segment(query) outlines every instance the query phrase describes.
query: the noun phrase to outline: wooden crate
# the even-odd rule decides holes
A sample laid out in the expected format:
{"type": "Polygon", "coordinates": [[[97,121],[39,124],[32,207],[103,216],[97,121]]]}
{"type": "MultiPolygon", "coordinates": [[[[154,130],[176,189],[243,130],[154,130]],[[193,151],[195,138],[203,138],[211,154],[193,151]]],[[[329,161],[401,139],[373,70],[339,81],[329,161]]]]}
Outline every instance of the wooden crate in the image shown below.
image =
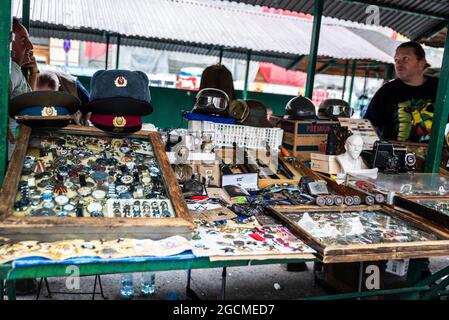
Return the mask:
{"type": "Polygon", "coordinates": [[[437,241],[394,242],[390,243],[335,245],[326,246],[315,237],[301,227],[295,222],[288,217],[287,213],[302,213],[307,212],[312,213],[337,212],[355,212],[365,210],[367,208],[343,208],[339,210],[334,208],[306,209],[281,207],[266,208],[266,211],[282,220],[289,228],[297,236],[312,248],[317,251],[317,256],[325,263],[344,263],[353,262],[376,261],[392,259],[417,258],[426,258],[436,256],[445,256],[449,254],[449,234],[447,230],[415,214],[396,211],[389,207],[383,206],[372,206],[369,210],[379,210],[383,213],[406,222],[409,225],[423,231],[438,237],[437,241]]]}
{"type": "MultiPolygon", "coordinates": [[[[32,240],[43,241],[52,241],[72,239],[80,239],[84,240],[103,239],[109,240],[120,238],[151,239],[159,239],[174,235],[180,235],[190,239],[193,231],[194,225],[179,187],[157,133],[141,131],[125,138],[133,138],[148,139],[152,146],[155,158],[160,168],[164,186],[176,217],[166,218],[97,218],[83,217],[79,218],[73,217],[17,217],[13,214],[16,196],[30,139],[34,131],[28,127],[21,125],[17,141],[17,145],[7,171],[4,184],[0,194],[0,238],[6,238],[12,241],[32,240]]],[[[113,136],[92,127],[69,126],[51,134],[66,134],[97,137],[111,137],[113,136]]]]}

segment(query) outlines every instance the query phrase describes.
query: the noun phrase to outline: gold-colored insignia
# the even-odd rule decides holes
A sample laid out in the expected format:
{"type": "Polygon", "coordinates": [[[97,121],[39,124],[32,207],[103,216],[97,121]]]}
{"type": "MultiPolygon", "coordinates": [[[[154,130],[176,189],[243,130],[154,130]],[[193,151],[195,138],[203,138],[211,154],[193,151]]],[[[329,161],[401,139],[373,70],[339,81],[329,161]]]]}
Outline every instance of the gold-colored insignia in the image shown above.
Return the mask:
{"type": "Polygon", "coordinates": [[[127,84],[127,79],[125,77],[121,76],[120,76],[116,78],[115,82],[115,86],[118,87],[126,87],[128,83],[127,84]]]}
{"type": "Polygon", "coordinates": [[[122,128],[126,126],[126,119],[123,117],[116,117],[113,119],[113,123],[114,127],[122,128]]]}
{"type": "Polygon", "coordinates": [[[44,107],[41,112],[41,115],[44,117],[58,116],[57,111],[53,106],[50,107],[44,107]]]}

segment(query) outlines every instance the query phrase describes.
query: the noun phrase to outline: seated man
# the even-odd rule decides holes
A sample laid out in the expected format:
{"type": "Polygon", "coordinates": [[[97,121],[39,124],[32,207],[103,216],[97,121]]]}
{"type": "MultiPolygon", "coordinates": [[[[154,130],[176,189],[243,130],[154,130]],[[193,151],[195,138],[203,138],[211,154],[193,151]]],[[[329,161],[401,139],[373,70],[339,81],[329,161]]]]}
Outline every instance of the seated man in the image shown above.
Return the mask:
{"type": "MultiPolygon", "coordinates": [[[[37,79],[36,90],[39,91],[63,91],[72,95],[80,99],[82,105],[89,103],[89,93],[82,84],[76,77],[59,72],[55,71],[42,71],[37,79]]],[[[85,121],[80,111],[78,111],[74,116],[74,120],[77,125],[85,125],[85,121]]]]}
{"type": "MultiPolygon", "coordinates": [[[[34,56],[33,55],[33,46],[30,41],[28,32],[24,26],[20,24],[19,20],[13,17],[12,57],[10,75],[10,95],[11,99],[22,94],[30,92],[35,88],[38,74],[40,73],[34,56]],[[27,81],[22,72],[21,67],[26,67],[30,69],[29,77],[27,81]]],[[[17,122],[13,119],[9,119],[8,142],[8,158],[10,161],[15,145],[15,138],[17,126],[17,122]]]]}

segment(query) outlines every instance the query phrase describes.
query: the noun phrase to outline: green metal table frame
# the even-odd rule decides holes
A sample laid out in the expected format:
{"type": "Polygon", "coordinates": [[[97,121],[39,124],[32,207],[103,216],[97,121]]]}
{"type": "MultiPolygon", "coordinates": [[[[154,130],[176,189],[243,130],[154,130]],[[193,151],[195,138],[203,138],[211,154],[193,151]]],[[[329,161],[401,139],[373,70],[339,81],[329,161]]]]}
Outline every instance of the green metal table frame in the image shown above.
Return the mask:
{"type": "MultiPolygon", "coordinates": [[[[193,258],[184,260],[167,260],[159,261],[118,263],[120,262],[83,264],[77,265],[81,276],[98,275],[154,271],[186,270],[212,268],[223,268],[223,276],[225,281],[227,267],[233,267],[294,263],[319,261],[315,259],[287,259],[253,260],[211,261],[208,258],[193,258]]],[[[426,300],[436,297],[443,299],[448,297],[449,293],[446,289],[449,284],[449,266],[437,272],[425,280],[419,280],[423,262],[419,260],[411,260],[407,277],[407,283],[406,287],[382,290],[362,291],[350,293],[311,297],[307,297],[306,300],[325,300],[358,299],[376,296],[399,296],[404,299],[413,300],[421,299],[426,300]]],[[[18,267],[13,268],[11,264],[0,265],[0,300],[4,300],[4,287],[6,281],[6,291],[9,300],[16,300],[14,280],[59,277],[67,276],[66,270],[68,265],[64,264],[18,267]]]]}
{"type": "MultiPolygon", "coordinates": [[[[220,261],[211,261],[208,257],[203,258],[196,258],[181,260],[170,260],[137,262],[114,262],[108,263],[106,259],[104,263],[80,264],[75,264],[79,269],[79,276],[131,273],[137,272],[156,271],[187,270],[213,268],[224,268],[224,274],[227,267],[236,267],[262,265],[309,262],[317,261],[314,259],[281,259],[259,260],[242,260],[220,261]]],[[[4,298],[2,294],[5,280],[6,282],[6,289],[9,300],[15,300],[14,280],[25,279],[31,279],[57,277],[65,277],[68,264],[59,264],[18,267],[13,268],[12,264],[8,263],[0,266],[0,300],[4,298]]]]}

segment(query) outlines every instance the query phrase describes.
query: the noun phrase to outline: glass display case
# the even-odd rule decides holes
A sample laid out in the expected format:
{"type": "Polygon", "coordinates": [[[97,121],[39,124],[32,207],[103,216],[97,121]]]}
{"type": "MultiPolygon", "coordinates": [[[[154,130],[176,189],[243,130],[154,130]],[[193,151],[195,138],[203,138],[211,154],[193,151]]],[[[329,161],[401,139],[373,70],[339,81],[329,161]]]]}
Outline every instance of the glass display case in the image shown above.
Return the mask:
{"type": "Polygon", "coordinates": [[[353,176],[349,175],[347,181],[347,183],[360,189],[363,189],[363,184],[365,181],[368,185],[364,187],[367,188],[374,189],[380,192],[387,193],[393,192],[397,195],[408,197],[414,196],[418,197],[427,196],[449,196],[449,177],[437,174],[411,173],[389,174],[383,174],[379,173],[377,179],[353,176]]]}
{"type": "Polygon", "coordinates": [[[391,204],[398,208],[405,209],[414,214],[421,216],[449,229],[449,177],[444,175],[438,174],[408,173],[410,174],[398,174],[392,175],[380,174],[376,180],[372,179],[362,178],[355,176],[349,176],[347,180],[347,185],[371,195],[378,193],[385,194],[391,204]]]}
{"type": "Polygon", "coordinates": [[[18,138],[17,148],[10,163],[5,181],[7,182],[1,193],[0,220],[0,236],[7,238],[34,240],[54,240],[101,238],[146,238],[155,239],[172,235],[181,235],[190,237],[193,223],[175,177],[156,132],[140,132],[128,137],[109,135],[91,127],[80,127],[74,126],[56,131],[35,130],[22,126],[18,138]]]}
{"type": "Polygon", "coordinates": [[[321,259],[326,263],[355,262],[410,258],[421,258],[449,254],[449,232],[427,220],[411,216],[395,210],[387,206],[376,206],[368,208],[334,210],[330,208],[302,211],[297,208],[280,211],[273,208],[266,209],[284,221],[304,242],[317,251],[321,259]]]}

